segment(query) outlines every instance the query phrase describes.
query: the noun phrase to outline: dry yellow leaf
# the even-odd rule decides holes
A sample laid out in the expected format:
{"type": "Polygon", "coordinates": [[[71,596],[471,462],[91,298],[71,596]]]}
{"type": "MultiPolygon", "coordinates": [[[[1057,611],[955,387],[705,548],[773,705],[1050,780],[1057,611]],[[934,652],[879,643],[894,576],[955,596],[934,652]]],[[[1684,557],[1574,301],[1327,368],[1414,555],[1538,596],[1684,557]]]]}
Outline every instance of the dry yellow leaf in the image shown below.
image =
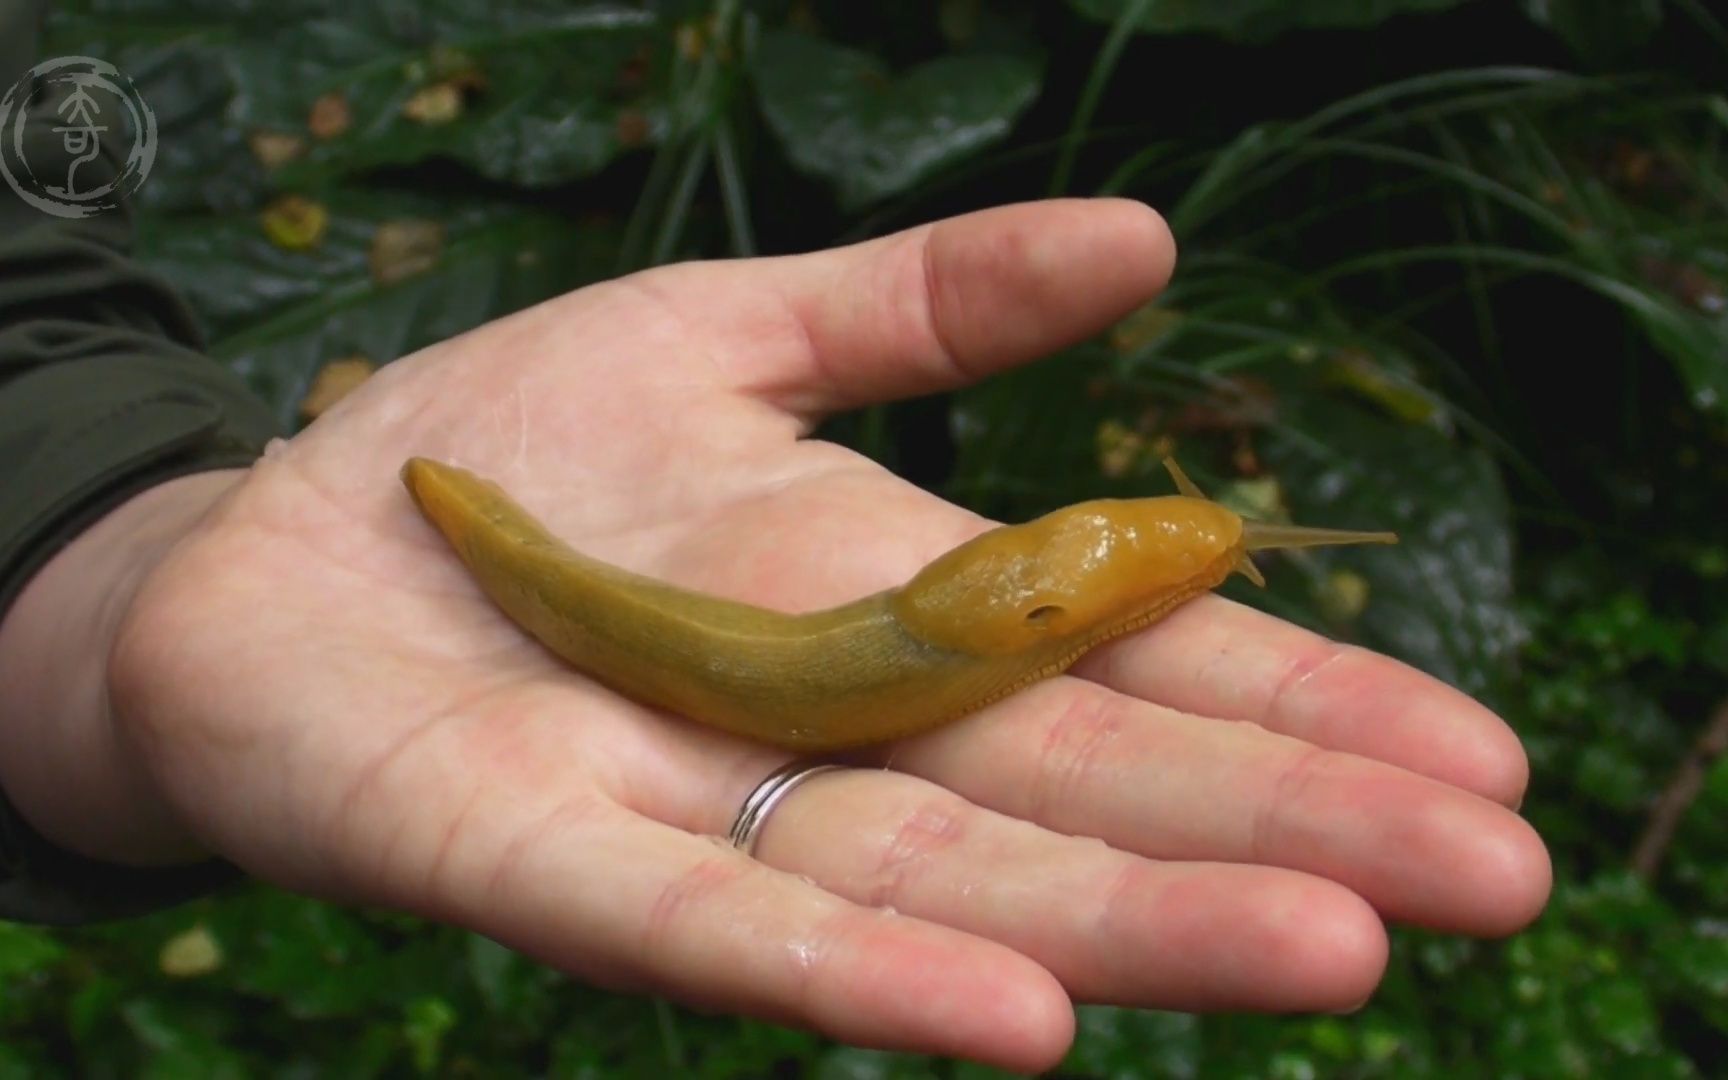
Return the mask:
{"type": "Polygon", "coordinates": [[[409,120],[428,125],[448,123],[458,118],[463,110],[463,97],[461,88],[453,82],[439,82],[427,86],[413,94],[403,106],[402,112],[409,120]]]}
{"type": "Polygon", "coordinates": [[[366,357],[359,355],[330,361],[318,372],[300,406],[301,415],[310,421],[326,412],[367,380],[376,371],[376,365],[366,357]]]}
{"type": "Polygon", "coordinates": [[[323,140],[334,138],[348,130],[352,121],[351,111],[345,95],[339,91],[331,91],[319,97],[312,105],[307,122],[308,129],[314,137],[323,140]]]}
{"type": "Polygon", "coordinates": [[[261,215],[261,224],[265,233],[276,246],[289,250],[306,250],[316,247],[322,240],[328,228],[329,213],[323,205],[298,195],[286,195],[275,200],[266,207],[261,215]]]}
{"type": "Polygon", "coordinates": [[[222,966],[224,958],[220,944],[208,928],[202,924],[198,924],[168,940],[160,951],[158,961],[160,969],[164,974],[174,977],[194,977],[208,974],[217,970],[222,966]]]}
{"type": "Polygon", "coordinates": [[[248,135],[248,144],[253,155],[265,168],[273,170],[299,157],[305,152],[307,145],[304,138],[294,133],[264,130],[257,130],[248,135]]]}
{"type": "Polygon", "coordinates": [[[615,136],[622,147],[635,148],[646,142],[651,132],[651,127],[648,117],[642,110],[634,108],[626,108],[619,111],[615,123],[615,136]]]}
{"type": "Polygon", "coordinates": [[[379,284],[391,284],[427,270],[435,265],[445,246],[445,233],[442,224],[431,220],[406,219],[382,224],[374,233],[369,247],[368,261],[372,279],[379,284]]]}
{"type": "Polygon", "coordinates": [[[1371,586],[1367,579],[1356,573],[1346,570],[1338,570],[1330,573],[1318,590],[1317,599],[1323,611],[1332,619],[1339,622],[1350,622],[1359,617],[1365,609],[1370,599],[1371,586]]]}

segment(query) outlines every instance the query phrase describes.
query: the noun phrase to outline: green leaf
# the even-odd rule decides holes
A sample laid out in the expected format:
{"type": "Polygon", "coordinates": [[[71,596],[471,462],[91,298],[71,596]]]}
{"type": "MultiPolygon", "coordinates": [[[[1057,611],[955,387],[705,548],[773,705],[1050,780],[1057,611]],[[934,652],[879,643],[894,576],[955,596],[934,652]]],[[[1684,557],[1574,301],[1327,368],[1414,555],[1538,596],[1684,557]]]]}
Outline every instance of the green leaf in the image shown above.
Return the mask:
{"type": "MultiPolygon", "coordinates": [[[[1456,6],[1465,0],[1303,0],[1293,3],[1288,0],[1153,0],[1139,22],[1141,32],[1165,34],[1207,32],[1242,41],[1261,42],[1295,27],[1367,27],[1408,12],[1436,11],[1456,6]]],[[[1070,5],[1085,17],[1113,24],[1132,0],[1070,0],[1070,5]]]]}
{"type": "Polygon", "coordinates": [[[1630,814],[1642,810],[1652,787],[1650,772],[1618,746],[1594,745],[1583,748],[1579,755],[1573,780],[1576,788],[1618,811],[1630,814]]]}
{"type": "Polygon", "coordinates": [[[1654,1052],[1658,1047],[1659,1022],[1647,989],[1635,979],[1616,978],[1595,982],[1588,987],[1584,997],[1584,1013],[1597,1037],[1625,1054],[1642,1054],[1654,1052]]]}
{"type": "Polygon", "coordinates": [[[1597,0],[1521,0],[1521,6],[1529,18],[1557,34],[1581,58],[1594,65],[1604,65],[1624,57],[1647,42],[1661,26],[1664,12],[1662,0],[1617,0],[1609,4],[1597,0]]]}
{"type": "Polygon", "coordinates": [[[284,40],[250,39],[232,58],[243,67],[233,108],[255,127],[302,131],[314,99],[328,91],[345,96],[354,121],[343,135],[315,145],[301,168],[284,172],[290,183],[301,173],[347,173],[382,165],[403,165],[442,155],[464,162],[486,178],[539,188],[589,176],[666,125],[662,88],[670,57],[650,15],[612,4],[560,6],[521,2],[485,6],[447,0],[417,8],[418,18],[403,23],[390,4],[367,5],[366,18],[350,17],[289,31],[284,40]],[[459,85],[460,112],[446,122],[416,122],[414,104],[434,86],[459,85]],[[301,70],[272,59],[284,48],[305,59],[301,70]]]}
{"type": "Polygon", "coordinates": [[[273,891],[263,890],[212,910],[208,922],[229,948],[224,976],[238,991],[271,1001],[276,1009],[300,1021],[365,1018],[381,1010],[405,1010],[414,1001],[448,989],[460,979],[442,943],[449,932],[416,921],[392,933],[387,916],[363,917],[362,913],[273,891]]]}
{"type": "Polygon", "coordinates": [[[553,1007],[553,992],[564,980],[556,971],[528,959],[519,953],[479,934],[468,934],[467,939],[466,960],[468,972],[488,1011],[496,1017],[520,1024],[542,1023],[553,1007]]]}
{"type": "Polygon", "coordinates": [[[0,1044],[0,1080],[29,1080],[42,1074],[46,1064],[28,1056],[20,1049],[0,1044]]]}
{"type": "Polygon", "coordinates": [[[1076,1074],[1090,1076],[1154,1076],[1176,1080],[1189,1080],[1203,1074],[1202,1021],[1195,1016],[1172,1012],[1144,1012],[1113,1007],[1087,1006],[1077,1010],[1078,1036],[1064,1066],[1076,1074]]]}
{"type": "Polygon", "coordinates": [[[1728,927],[1715,920],[1700,920],[1688,933],[1684,934],[1664,958],[1672,967],[1672,971],[1684,981],[1689,992],[1699,998],[1716,1002],[1719,1009],[1728,1008],[1728,927]]]}
{"type": "Polygon", "coordinates": [[[143,259],[171,280],[212,325],[214,355],[230,363],[273,405],[284,428],[297,423],[299,406],[315,374],[331,360],[359,355],[381,364],[607,274],[615,231],[609,224],[578,221],[517,209],[345,192],[331,198],[329,228],[321,243],[307,251],[286,251],[273,244],[252,219],[228,217],[183,220],[152,227],[140,234],[143,259]],[[444,241],[421,272],[380,284],[369,259],[381,225],[405,220],[434,221],[444,229],[444,241]]]}
{"type": "Polygon", "coordinates": [[[417,1071],[424,1075],[434,1073],[441,1061],[441,1051],[444,1037],[457,1023],[457,1012],[447,1001],[436,997],[419,998],[409,1004],[403,1024],[403,1034],[410,1048],[417,1071]]]}
{"type": "Polygon", "coordinates": [[[168,0],[139,0],[124,19],[67,13],[57,20],[50,40],[57,51],[103,56],[136,81],[141,95],[159,119],[162,150],[141,195],[147,206],[239,206],[261,189],[280,183],[300,186],[386,165],[407,165],[439,157],[462,161],[484,177],[533,188],[590,176],[625,152],[665,131],[671,41],[651,14],[619,3],[561,4],[524,0],[492,4],[435,0],[406,9],[388,0],[367,0],[319,11],[262,5],[237,21],[228,11],[191,12],[168,0]],[[301,154],[272,178],[242,142],[262,131],[299,139],[301,154]],[[348,120],[339,132],[317,135],[308,130],[314,103],[327,94],[340,99],[348,120]],[[447,89],[453,92],[444,110],[424,108],[447,89]]]}
{"type": "Polygon", "coordinates": [[[1105,476],[1098,465],[1097,431],[1119,411],[1119,403],[1091,390],[1112,371],[1111,358],[1095,348],[1078,348],[1034,364],[997,375],[955,394],[951,425],[959,459],[944,494],[976,511],[1001,520],[1018,521],[1085,498],[1150,494],[1155,483],[1159,493],[1168,493],[1168,481],[1138,473],[1113,479],[1105,476]]]}
{"type": "Polygon", "coordinates": [[[0,922],[0,980],[10,980],[44,970],[54,965],[64,954],[64,949],[49,933],[19,924],[0,922]]]}
{"type": "Polygon", "coordinates": [[[753,62],[753,75],[763,113],[796,167],[832,183],[848,211],[902,191],[1008,135],[1015,120],[1036,96],[1040,85],[1040,67],[1025,58],[1005,55],[947,57],[894,75],[873,55],[793,31],[765,33],[753,62]]]}
{"type": "Polygon", "coordinates": [[[1471,693],[1487,697],[1503,687],[1525,631],[1513,604],[1512,520],[1506,492],[1488,453],[1456,444],[1430,428],[1402,425],[1327,398],[1285,398],[1286,420],[1267,445],[1267,458],[1287,488],[1292,516],[1300,522],[1397,531],[1401,542],[1395,546],[1292,553],[1284,556],[1317,585],[1330,567],[1345,565],[1367,580],[1368,603],[1352,629],[1366,642],[1403,659],[1471,693]]]}
{"type": "Polygon", "coordinates": [[[249,1071],[241,1054],[225,1045],[218,1030],[233,1014],[206,1005],[163,998],[136,998],[122,1007],[121,1012],[138,1041],[148,1050],[148,1064],[142,1074],[145,1080],[243,1080],[249,1071]]]}
{"type": "Polygon", "coordinates": [[[65,1018],[70,1035],[80,1044],[91,1044],[101,1037],[104,1025],[110,1023],[127,992],[125,985],[111,974],[101,974],[88,979],[72,993],[66,1004],[65,1018]]]}

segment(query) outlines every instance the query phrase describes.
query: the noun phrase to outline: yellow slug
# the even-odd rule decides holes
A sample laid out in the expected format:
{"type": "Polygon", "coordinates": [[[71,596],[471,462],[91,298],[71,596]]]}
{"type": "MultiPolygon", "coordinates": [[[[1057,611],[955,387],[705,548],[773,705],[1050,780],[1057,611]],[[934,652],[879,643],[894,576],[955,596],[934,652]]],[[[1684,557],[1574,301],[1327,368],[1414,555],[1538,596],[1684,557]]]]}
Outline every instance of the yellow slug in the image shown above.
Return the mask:
{"type": "Polygon", "coordinates": [[[995,528],[937,557],[903,585],[827,610],[791,615],[674,586],[581,555],[553,536],[497,485],[456,467],[414,457],[403,466],[402,479],[422,512],[440,530],[493,603],[554,654],[621,694],[733,733],[800,751],[830,750],[907,736],[946,723],[1068,668],[1085,652],[1108,639],[1145,627],[1238,571],[1259,582],[1249,551],[1349,543],[1397,542],[1391,533],[1316,529],[1248,521],[1203,496],[1172,461],[1166,461],[1182,495],[1078,503],[1024,524],[995,528]]]}

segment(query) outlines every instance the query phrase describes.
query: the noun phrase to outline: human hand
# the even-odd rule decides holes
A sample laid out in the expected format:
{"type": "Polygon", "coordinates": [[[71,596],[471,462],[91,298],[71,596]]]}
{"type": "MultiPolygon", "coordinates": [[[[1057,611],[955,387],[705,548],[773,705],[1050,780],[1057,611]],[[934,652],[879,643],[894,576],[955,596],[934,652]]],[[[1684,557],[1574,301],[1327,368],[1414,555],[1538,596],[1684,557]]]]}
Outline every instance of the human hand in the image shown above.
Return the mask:
{"type": "Polygon", "coordinates": [[[387,906],[466,926],[594,983],[815,1028],[847,1043],[921,1050],[1032,1071],[1055,1063],[1073,1038],[1072,999],[1168,1009],[1348,1009],[1370,995],[1386,962],[1383,917],[1466,934],[1503,935],[1530,920],[1546,900],[1550,871],[1541,841],[1514,813],[1527,766],[1510,730],[1470,699],[1394,661],[1333,643],[1212,595],[1090,656],[1072,672],[891,750],[891,769],[829,773],[798,789],[768,823],[754,861],[711,839],[783,755],[624,700],[562,665],[498,614],[405,496],[396,471],[413,454],[453,462],[498,480],[570,545],[597,558],[702,590],[796,611],[827,606],[893,585],[988,523],[915,488],[843,448],[803,438],[825,413],[968,383],[1093,334],[1156,294],[1174,257],[1163,223],[1133,203],[1065,201],[999,209],[844,249],[796,258],[673,266],[575,292],[398,361],[242,477],[146,579],[120,632],[109,674],[114,723],[139,753],[152,789],[201,844],[273,883],[338,901],[387,906]]]}

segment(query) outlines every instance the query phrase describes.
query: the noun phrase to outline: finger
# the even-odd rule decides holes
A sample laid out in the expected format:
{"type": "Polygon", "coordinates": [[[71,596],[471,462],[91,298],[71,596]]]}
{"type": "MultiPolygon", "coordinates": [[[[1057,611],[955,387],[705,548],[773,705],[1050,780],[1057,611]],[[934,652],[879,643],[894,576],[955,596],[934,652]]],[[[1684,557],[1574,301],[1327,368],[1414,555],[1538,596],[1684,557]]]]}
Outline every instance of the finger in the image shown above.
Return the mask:
{"type": "MultiPolygon", "coordinates": [[[[570,745],[571,714],[565,709],[556,723],[452,724],[427,731],[413,749],[368,777],[367,791],[348,806],[351,838],[389,863],[369,898],[471,928],[581,978],[614,988],[662,994],[685,1004],[809,1028],[853,1045],[958,1056],[1027,1072],[1051,1066],[1072,1041],[1072,1006],[1051,973],[1006,947],[915,918],[857,905],[753,859],[713,837],[701,837],[645,819],[617,804],[585,774],[591,765],[549,737],[554,730],[570,745]],[[402,819],[403,804],[421,808],[413,820],[402,819]]],[[[615,728],[628,743],[628,726],[591,714],[583,726],[615,728]]]]}
{"type": "MultiPolygon", "coordinates": [[[[1169,278],[1176,254],[1164,219],[1142,203],[1122,199],[1061,199],[987,209],[845,248],[810,254],[729,264],[725,305],[704,307],[702,320],[755,345],[748,355],[729,360],[738,383],[797,413],[812,415],[957,387],[1092,336],[1157,295],[1169,278]]],[[[696,266],[669,269],[660,280],[674,293],[700,295],[694,275],[713,272],[696,266]],[[691,275],[689,290],[678,288],[676,275],[691,275]]]]}
{"type": "Polygon", "coordinates": [[[1071,1006],[1051,975],[1007,948],[907,916],[861,907],[738,852],[639,818],[582,836],[545,835],[547,841],[519,849],[479,912],[498,936],[569,970],[605,976],[627,971],[624,985],[661,993],[694,1006],[803,1026],[851,1045],[957,1056],[1017,1069],[1045,1068],[1058,1061],[1073,1036],[1071,1006]]]}
{"type": "Polygon", "coordinates": [[[1460,787],[1512,807],[1521,802],[1528,779],[1528,761],[1516,734],[1496,715],[1459,690],[1391,658],[1339,643],[1270,615],[1214,595],[1196,598],[1153,627],[1089,654],[1072,672],[1118,691],[1196,715],[1247,721],[1317,746],[1374,758],[1460,787]]]}
{"type": "Polygon", "coordinates": [[[1131,698],[1088,681],[1062,676],[895,750],[894,766],[939,783],[980,805],[1066,833],[1100,838],[1110,844],[1151,858],[1216,860],[1283,867],[1330,879],[1363,896],[1388,918],[1442,930],[1496,936],[1519,930],[1541,911],[1551,884],[1551,870],[1542,840],[1514,812],[1463,790],[1378,761],[1321,748],[1244,723],[1227,724],[1131,698]]]}
{"type": "MultiPolygon", "coordinates": [[[[830,775],[795,789],[775,810],[758,838],[757,856],[771,865],[802,875],[861,905],[892,909],[1007,945],[1053,972],[1072,996],[1089,1002],[1164,1009],[1334,1010],[1352,1008],[1367,998],[1383,973],[1388,948],[1382,924],[1369,905],[1332,882],[1281,869],[1204,863],[1159,863],[986,810],[926,781],[895,772],[865,769],[830,775]]],[[[725,815],[712,812],[693,829],[726,829],[725,815]]]]}

